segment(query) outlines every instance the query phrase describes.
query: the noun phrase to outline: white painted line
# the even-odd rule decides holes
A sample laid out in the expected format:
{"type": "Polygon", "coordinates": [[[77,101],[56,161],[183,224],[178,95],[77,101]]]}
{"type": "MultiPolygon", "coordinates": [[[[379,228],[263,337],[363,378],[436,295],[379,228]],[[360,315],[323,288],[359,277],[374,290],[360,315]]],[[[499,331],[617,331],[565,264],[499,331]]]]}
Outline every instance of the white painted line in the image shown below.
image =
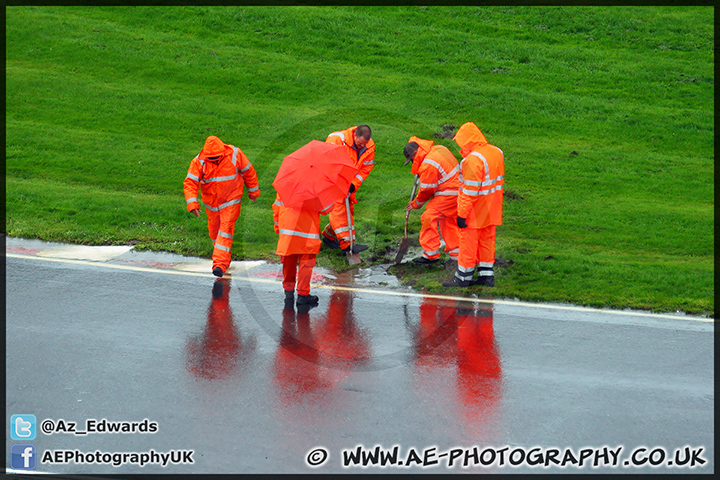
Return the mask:
{"type": "Polygon", "coordinates": [[[36,255],[44,257],[75,259],[81,259],[99,261],[107,261],[126,253],[132,249],[132,246],[67,246],[41,251],[36,255]]]}
{"type": "MultiPolygon", "coordinates": [[[[314,288],[320,288],[394,296],[424,298],[494,304],[499,305],[517,306],[579,312],[590,312],[617,315],[638,316],[645,316],[657,318],[687,320],[714,323],[714,319],[702,317],[639,312],[633,312],[617,310],[606,310],[587,307],[537,304],[528,302],[491,299],[480,299],[480,298],[392,291],[331,285],[313,284],[314,288]]],[[[186,271],[122,265],[91,262],[87,261],[45,257],[12,253],[6,253],[6,257],[42,260],[125,270],[206,277],[212,276],[211,272],[206,273],[191,271],[186,271]]],[[[251,277],[242,277],[241,279],[250,282],[282,285],[282,281],[263,278],[251,277]]]]}

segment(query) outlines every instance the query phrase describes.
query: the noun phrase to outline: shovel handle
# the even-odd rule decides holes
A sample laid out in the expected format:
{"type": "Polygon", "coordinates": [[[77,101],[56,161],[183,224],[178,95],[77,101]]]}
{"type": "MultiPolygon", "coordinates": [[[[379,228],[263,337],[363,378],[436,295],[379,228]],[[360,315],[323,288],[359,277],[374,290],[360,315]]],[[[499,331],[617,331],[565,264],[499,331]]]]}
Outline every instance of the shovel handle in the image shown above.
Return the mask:
{"type": "MultiPolygon", "coordinates": [[[[417,174],[416,173],[415,178],[414,185],[412,190],[410,198],[410,202],[412,202],[416,194],[419,181],[419,175],[417,174]]],[[[409,236],[408,235],[408,223],[410,211],[406,211],[405,222],[405,237],[409,236]]]]}

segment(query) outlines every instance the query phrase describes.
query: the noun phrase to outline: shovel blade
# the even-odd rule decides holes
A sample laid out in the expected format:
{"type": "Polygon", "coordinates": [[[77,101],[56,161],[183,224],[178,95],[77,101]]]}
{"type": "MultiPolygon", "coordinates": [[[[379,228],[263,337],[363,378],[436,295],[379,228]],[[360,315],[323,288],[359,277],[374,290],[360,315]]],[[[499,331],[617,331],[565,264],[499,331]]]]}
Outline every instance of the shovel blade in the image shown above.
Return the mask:
{"type": "Polygon", "coordinates": [[[410,239],[406,236],[401,242],[400,246],[395,258],[395,264],[399,264],[402,260],[408,249],[410,244],[410,239]]]}
{"type": "Polygon", "coordinates": [[[354,254],[350,252],[347,252],[346,254],[349,266],[350,265],[356,265],[361,263],[361,260],[359,254],[354,254]]]}

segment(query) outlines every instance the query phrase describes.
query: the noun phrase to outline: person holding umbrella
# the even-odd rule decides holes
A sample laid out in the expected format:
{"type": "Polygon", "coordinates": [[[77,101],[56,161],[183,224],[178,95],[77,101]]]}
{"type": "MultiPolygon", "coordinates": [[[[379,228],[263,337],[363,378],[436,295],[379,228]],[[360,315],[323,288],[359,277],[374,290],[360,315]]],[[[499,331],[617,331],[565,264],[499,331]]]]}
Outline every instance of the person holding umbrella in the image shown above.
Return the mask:
{"type": "Polygon", "coordinates": [[[374,167],[375,144],[371,137],[371,128],[364,124],[352,127],[346,130],[333,132],[326,137],[326,143],[343,146],[349,157],[358,170],[346,194],[350,198],[346,205],[344,197],[338,200],[329,216],[329,221],[322,233],[324,244],[331,248],[340,249],[346,253],[356,254],[365,250],[369,247],[363,244],[353,243],[351,253],[351,236],[355,239],[354,222],[354,204],[358,203],[355,195],[374,167]]]}
{"type": "Polygon", "coordinates": [[[246,155],[238,147],[225,143],[216,136],[210,135],[206,140],[202,150],[191,162],[183,184],[187,210],[198,218],[200,214],[200,206],[197,193],[201,193],[208,220],[208,232],[214,246],[212,257],[212,273],[218,277],[222,277],[231,263],[231,251],[236,221],[240,214],[244,183],[248,188],[248,196],[253,203],[260,195],[259,183],[256,172],[246,155]]]}
{"type": "Polygon", "coordinates": [[[310,294],[310,283],[313,269],[321,246],[320,223],[320,215],[330,214],[339,199],[345,198],[352,180],[357,173],[357,169],[347,156],[343,147],[315,140],[311,142],[285,157],[273,183],[277,195],[273,206],[274,228],[279,237],[276,252],[281,257],[286,309],[293,305],[294,293],[297,286],[297,305],[318,305],[318,297],[310,294]]]}
{"type": "Polygon", "coordinates": [[[406,205],[406,212],[426,206],[421,218],[421,229],[419,239],[423,252],[422,256],[413,260],[414,263],[424,265],[438,262],[440,258],[441,234],[445,244],[445,250],[452,261],[457,261],[459,250],[459,232],[456,221],[457,213],[457,201],[459,182],[459,163],[450,150],[442,145],[436,145],[431,141],[412,136],[404,148],[405,165],[412,162],[412,173],[419,176],[417,196],[406,205]]]}
{"type": "Polygon", "coordinates": [[[320,212],[309,209],[299,209],[286,207],[278,194],[272,208],[275,227],[275,232],[279,235],[276,252],[281,258],[283,278],[283,287],[285,294],[285,304],[288,309],[294,302],[294,293],[297,284],[297,305],[317,305],[319,301],[318,297],[310,294],[310,283],[318,252],[320,248],[320,215],[328,215],[333,207],[333,203],[320,212]]]}

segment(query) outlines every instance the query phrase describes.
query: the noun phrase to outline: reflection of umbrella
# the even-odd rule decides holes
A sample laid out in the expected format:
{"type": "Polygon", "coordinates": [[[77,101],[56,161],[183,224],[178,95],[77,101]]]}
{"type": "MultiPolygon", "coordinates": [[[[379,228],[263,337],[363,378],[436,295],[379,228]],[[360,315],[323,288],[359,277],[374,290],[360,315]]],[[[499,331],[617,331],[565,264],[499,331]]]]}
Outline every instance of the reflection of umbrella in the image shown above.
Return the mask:
{"type": "Polygon", "coordinates": [[[300,208],[317,211],[321,211],[335,202],[347,196],[351,181],[358,171],[346,152],[345,147],[341,145],[330,144],[316,140],[312,141],[285,157],[273,183],[273,185],[284,205],[293,208],[300,208]]]}

